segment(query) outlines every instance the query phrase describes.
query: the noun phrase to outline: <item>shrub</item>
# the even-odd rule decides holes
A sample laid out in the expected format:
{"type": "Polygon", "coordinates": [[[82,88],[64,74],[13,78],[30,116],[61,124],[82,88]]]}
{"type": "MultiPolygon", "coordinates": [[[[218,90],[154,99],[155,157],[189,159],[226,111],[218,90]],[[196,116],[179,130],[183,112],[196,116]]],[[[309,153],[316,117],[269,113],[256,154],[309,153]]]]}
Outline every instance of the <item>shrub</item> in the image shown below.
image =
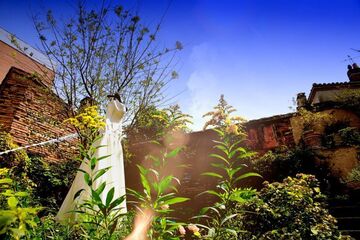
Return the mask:
{"type": "Polygon", "coordinates": [[[348,173],[347,180],[349,182],[353,182],[359,184],[360,182],[360,165],[356,166],[358,167],[353,168],[349,174],[348,173]]]}
{"type": "Polygon", "coordinates": [[[288,176],[294,176],[298,173],[302,172],[306,172],[307,165],[313,166],[313,162],[314,157],[313,153],[309,150],[298,147],[299,148],[280,150],[282,151],[269,151],[263,155],[259,157],[252,160],[253,168],[261,174],[263,175],[266,180],[273,181],[280,181],[288,176]]]}
{"type": "Polygon", "coordinates": [[[339,133],[344,144],[350,146],[359,146],[360,144],[360,134],[359,129],[358,129],[354,127],[347,127],[340,130],[339,129],[339,133]]]}
{"type": "Polygon", "coordinates": [[[8,169],[4,168],[0,168],[0,186],[1,200],[5,200],[6,204],[5,206],[0,208],[0,237],[4,238],[15,239],[19,239],[23,237],[28,235],[30,230],[36,226],[35,218],[37,213],[41,208],[26,207],[23,199],[28,197],[29,193],[25,192],[16,191],[14,187],[15,183],[12,179],[8,177],[8,169]]]}
{"type": "Polygon", "coordinates": [[[317,128],[318,126],[323,124],[326,125],[330,124],[333,120],[333,118],[330,114],[322,112],[314,112],[304,109],[306,108],[300,108],[298,112],[302,122],[303,128],[304,131],[309,130],[317,130],[317,128]]]}
{"type": "MultiPolygon", "coordinates": [[[[68,160],[61,163],[46,163],[41,157],[34,155],[28,155],[25,150],[19,150],[17,151],[8,153],[0,156],[0,167],[4,167],[9,169],[9,176],[13,179],[17,189],[27,191],[30,195],[30,200],[36,205],[40,205],[45,207],[46,211],[53,211],[59,207],[71,183],[77,168],[80,162],[73,160],[68,160]]],[[[0,132],[0,151],[3,151],[16,148],[18,147],[13,141],[11,134],[0,132]]]]}
{"type": "Polygon", "coordinates": [[[359,116],[360,116],[360,93],[359,89],[348,89],[340,91],[337,95],[337,103],[339,106],[339,107],[353,111],[359,116]]]}
{"type": "Polygon", "coordinates": [[[238,222],[245,232],[240,234],[239,239],[247,240],[250,239],[291,239],[324,240],[339,239],[341,237],[336,225],[336,219],[328,213],[324,203],[325,197],[321,194],[318,180],[312,175],[298,174],[295,178],[289,177],[285,179],[282,183],[276,182],[271,184],[264,182],[264,187],[254,198],[247,202],[237,205],[239,214],[237,218],[238,222]]]}

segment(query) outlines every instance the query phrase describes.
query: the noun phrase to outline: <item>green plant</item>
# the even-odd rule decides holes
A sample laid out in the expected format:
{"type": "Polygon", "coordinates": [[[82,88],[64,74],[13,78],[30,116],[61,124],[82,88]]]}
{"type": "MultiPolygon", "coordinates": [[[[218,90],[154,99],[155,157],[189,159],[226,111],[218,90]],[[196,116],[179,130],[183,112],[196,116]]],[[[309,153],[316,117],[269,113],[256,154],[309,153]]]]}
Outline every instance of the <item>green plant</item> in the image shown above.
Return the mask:
{"type": "Polygon", "coordinates": [[[314,112],[307,110],[304,108],[300,108],[298,111],[302,123],[303,129],[304,131],[311,130],[318,130],[316,129],[320,126],[318,125],[326,125],[331,123],[333,119],[333,118],[330,114],[323,112],[314,112]]]}
{"type": "Polygon", "coordinates": [[[358,89],[344,89],[346,90],[342,90],[337,93],[337,103],[340,108],[342,108],[350,110],[354,112],[359,116],[360,116],[360,90],[358,89]]]}
{"type": "Polygon", "coordinates": [[[243,147],[239,146],[244,139],[245,134],[234,131],[231,126],[225,125],[219,129],[214,129],[217,133],[221,141],[213,141],[217,144],[214,147],[220,152],[209,154],[218,161],[210,164],[219,171],[216,171],[203,173],[202,175],[218,179],[217,190],[208,190],[204,192],[215,196],[219,199],[213,206],[203,208],[197,218],[208,218],[207,226],[201,225],[209,230],[204,237],[206,239],[237,239],[237,233],[242,230],[233,224],[233,220],[237,215],[235,208],[236,204],[248,201],[250,199],[255,195],[256,191],[248,188],[238,188],[237,186],[240,181],[249,177],[262,177],[258,173],[243,171],[247,166],[243,161],[252,157],[256,154],[255,153],[247,150],[243,147]]]}
{"type": "Polygon", "coordinates": [[[36,218],[37,227],[33,229],[30,233],[29,239],[36,240],[43,240],[47,239],[58,240],[65,240],[80,239],[82,238],[81,233],[81,228],[79,225],[75,224],[72,225],[68,224],[61,224],[55,220],[55,216],[51,214],[48,215],[37,219],[36,218]]]}
{"type": "Polygon", "coordinates": [[[298,173],[308,171],[307,166],[312,167],[315,162],[311,160],[314,158],[313,154],[310,150],[301,148],[302,147],[298,147],[291,149],[285,148],[285,149],[269,151],[261,156],[257,156],[253,158],[251,162],[254,169],[260,173],[266,180],[271,181],[280,181],[288,176],[294,176],[298,173]]]}
{"type": "Polygon", "coordinates": [[[97,157],[97,150],[105,146],[97,144],[102,137],[98,130],[105,126],[104,120],[99,114],[96,106],[91,106],[86,108],[78,115],[71,119],[65,120],[77,128],[81,142],[79,145],[79,158],[84,164],[84,168],[78,169],[78,171],[83,173],[84,181],[86,185],[75,193],[74,197],[74,201],[83,194],[86,196],[79,202],[77,208],[73,211],[76,215],[76,218],[82,231],[82,237],[86,239],[113,239],[116,231],[123,221],[127,221],[125,215],[122,210],[121,205],[125,200],[125,195],[114,199],[115,187],[110,188],[108,192],[104,192],[108,182],[99,182],[102,176],[108,172],[111,167],[100,169],[96,168],[100,161],[104,161],[108,156],[97,157]]]}
{"type": "Polygon", "coordinates": [[[360,165],[356,166],[358,167],[353,168],[349,174],[348,175],[346,181],[349,182],[360,183],[360,165]]]}
{"type": "Polygon", "coordinates": [[[110,156],[96,157],[96,150],[103,146],[96,146],[94,143],[98,141],[100,137],[94,139],[88,150],[80,146],[80,155],[89,170],[85,171],[81,169],[77,170],[84,173],[84,180],[86,184],[85,188],[79,190],[74,196],[74,200],[82,194],[87,194],[90,196],[78,205],[78,209],[74,211],[79,214],[78,219],[83,223],[82,225],[87,230],[83,233],[86,238],[95,239],[111,239],[116,229],[121,222],[122,218],[124,215],[120,206],[123,201],[125,201],[125,196],[121,196],[115,199],[114,196],[115,189],[113,186],[106,194],[104,191],[107,184],[106,182],[97,183],[96,189],[94,183],[110,169],[110,167],[102,169],[95,170],[98,162],[105,159],[110,156]],[[105,202],[100,195],[104,194],[106,197],[105,202]]]}
{"type": "Polygon", "coordinates": [[[203,117],[210,117],[210,121],[209,119],[205,124],[203,128],[204,130],[208,128],[209,127],[221,128],[226,127],[231,127],[233,131],[241,131],[241,129],[238,129],[244,121],[246,120],[238,116],[232,117],[230,115],[237,110],[227,103],[227,102],[224,98],[224,97],[223,93],[220,97],[218,105],[214,106],[214,111],[211,111],[203,115],[203,117]]]}
{"type": "Polygon", "coordinates": [[[5,209],[0,209],[0,236],[4,237],[8,236],[12,239],[19,239],[23,237],[27,236],[32,228],[36,227],[36,223],[35,220],[37,212],[42,208],[38,207],[21,207],[21,199],[28,197],[29,194],[26,192],[21,192],[14,190],[13,185],[14,183],[12,179],[6,176],[8,173],[8,169],[0,168],[0,186],[1,196],[5,198],[7,205],[5,209]]]}
{"type": "Polygon", "coordinates": [[[347,127],[339,130],[339,134],[344,144],[348,146],[360,146],[360,133],[358,128],[354,127],[347,127]]]}
{"type": "Polygon", "coordinates": [[[178,105],[173,105],[168,108],[162,109],[158,109],[154,106],[150,106],[142,110],[134,119],[134,123],[131,128],[127,129],[126,130],[131,142],[134,143],[155,140],[159,140],[164,137],[165,134],[170,132],[179,130],[184,132],[188,131],[187,124],[191,123],[191,117],[187,114],[182,113],[178,105]]]}
{"type": "Polygon", "coordinates": [[[177,189],[175,184],[180,184],[179,179],[171,175],[163,175],[162,170],[167,167],[167,162],[176,156],[181,151],[182,147],[177,147],[171,150],[163,146],[158,142],[154,141],[154,144],[160,145],[162,148],[157,156],[149,155],[148,158],[152,160],[152,167],[148,168],[138,165],[138,167],[143,191],[137,191],[132,189],[128,189],[130,195],[136,199],[134,202],[141,212],[144,209],[152,211],[154,214],[148,234],[149,239],[163,240],[168,239],[180,239],[178,235],[178,230],[182,223],[176,222],[168,216],[171,211],[173,211],[171,207],[175,204],[184,202],[188,200],[188,198],[180,197],[176,196],[177,189]]]}
{"type": "Polygon", "coordinates": [[[298,174],[295,178],[289,177],[285,179],[282,183],[277,182],[270,184],[264,181],[264,188],[253,198],[246,202],[237,204],[238,214],[237,221],[245,232],[240,232],[238,239],[246,240],[255,239],[296,239],[323,240],[340,239],[341,237],[336,225],[336,219],[330,215],[325,207],[325,196],[320,192],[319,183],[313,175],[298,174]]]}

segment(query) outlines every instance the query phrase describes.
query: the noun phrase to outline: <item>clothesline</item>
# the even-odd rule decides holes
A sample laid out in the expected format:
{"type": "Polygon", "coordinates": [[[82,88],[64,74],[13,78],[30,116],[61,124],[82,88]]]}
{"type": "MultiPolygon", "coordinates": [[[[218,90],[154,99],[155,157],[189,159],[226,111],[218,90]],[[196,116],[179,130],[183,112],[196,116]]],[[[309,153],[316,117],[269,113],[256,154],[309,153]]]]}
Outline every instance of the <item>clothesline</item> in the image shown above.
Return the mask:
{"type": "Polygon", "coordinates": [[[40,146],[48,144],[56,143],[57,142],[61,142],[67,140],[72,139],[78,136],[78,134],[76,133],[68,135],[62,137],[56,138],[42,142],[29,145],[12,149],[1,152],[0,151],[0,155],[6,154],[12,152],[18,151],[19,150],[26,149],[32,147],[40,146]]]}

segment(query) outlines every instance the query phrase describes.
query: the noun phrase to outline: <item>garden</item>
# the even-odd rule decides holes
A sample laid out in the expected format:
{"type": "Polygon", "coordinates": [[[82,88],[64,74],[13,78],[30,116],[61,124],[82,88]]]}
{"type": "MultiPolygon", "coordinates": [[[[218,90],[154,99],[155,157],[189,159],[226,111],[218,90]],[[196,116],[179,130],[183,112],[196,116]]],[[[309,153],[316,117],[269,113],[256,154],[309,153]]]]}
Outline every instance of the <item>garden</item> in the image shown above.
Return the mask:
{"type": "MultiPolygon", "coordinates": [[[[164,175],[164,171],[175,156],[186,149],[182,146],[173,147],[171,142],[176,131],[187,132],[186,123],[190,121],[190,116],[181,112],[178,107],[161,110],[152,110],[151,117],[136,130],[147,128],[151,132],[142,130],[141,134],[147,134],[153,144],[161,147],[157,155],[146,156],[153,162],[149,168],[137,164],[140,189],[127,189],[127,197],[114,198],[114,188],[104,192],[107,182],[102,182],[97,189],[92,186],[96,179],[105,174],[108,169],[94,170],[99,161],[106,161],[106,156],[97,158],[94,143],[99,136],[99,130],[105,126],[104,118],[99,115],[96,106],[87,107],[78,115],[65,121],[75,127],[80,134],[77,160],[59,164],[48,164],[39,157],[28,155],[24,149],[1,156],[1,234],[7,239],[191,239],[351,239],[342,235],[337,227],[336,221],[327,208],[327,196],[321,192],[330,190],[323,186],[329,182],[328,169],[318,169],[314,172],[307,164],[313,165],[314,153],[309,149],[298,147],[294,149],[280,149],[260,156],[243,145],[246,138],[243,118],[230,116],[234,110],[222,97],[219,104],[208,114],[211,118],[204,126],[216,132],[217,138],[214,142],[214,151],[208,154],[214,160],[208,163],[215,171],[202,173],[203,176],[216,179],[216,188],[199,193],[215,196],[213,204],[202,208],[200,212],[184,222],[177,219],[173,213],[180,210],[176,205],[191,199],[179,196],[177,188],[181,188],[181,181],[174,175],[164,175]],[[85,162],[89,167],[89,172],[82,173],[90,193],[89,199],[82,203],[75,212],[77,218],[67,222],[58,222],[55,217],[62,200],[76,173],[79,162],[85,162]],[[240,182],[249,178],[267,179],[259,190],[253,187],[238,187],[240,182]],[[128,202],[129,212],[124,213],[119,205],[128,198],[133,200],[128,202]],[[99,196],[103,194],[107,197],[105,201],[99,196]]],[[[348,128],[337,130],[343,135],[343,144],[359,145],[359,132],[348,133],[348,128]]],[[[1,149],[6,150],[16,148],[9,134],[3,132],[1,136],[1,149]]],[[[349,176],[349,180],[358,181],[358,170],[354,169],[349,176]]],[[[131,152],[124,154],[131,159],[131,152]]],[[[322,119],[325,115],[317,116],[322,119]]]]}

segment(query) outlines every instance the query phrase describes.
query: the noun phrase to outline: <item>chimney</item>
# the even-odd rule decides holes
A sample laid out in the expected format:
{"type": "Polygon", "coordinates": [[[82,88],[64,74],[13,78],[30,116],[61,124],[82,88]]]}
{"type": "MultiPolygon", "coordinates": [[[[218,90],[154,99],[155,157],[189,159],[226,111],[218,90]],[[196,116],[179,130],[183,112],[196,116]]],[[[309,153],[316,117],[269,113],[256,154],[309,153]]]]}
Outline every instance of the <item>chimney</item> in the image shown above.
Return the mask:
{"type": "Polygon", "coordinates": [[[348,69],[347,74],[350,81],[351,82],[358,82],[356,81],[360,82],[360,70],[359,66],[355,63],[351,64],[353,65],[348,65],[348,69]]]}
{"type": "Polygon", "coordinates": [[[297,96],[297,109],[300,110],[298,109],[303,108],[307,106],[307,101],[305,93],[301,92],[303,93],[298,93],[297,96]]]}

